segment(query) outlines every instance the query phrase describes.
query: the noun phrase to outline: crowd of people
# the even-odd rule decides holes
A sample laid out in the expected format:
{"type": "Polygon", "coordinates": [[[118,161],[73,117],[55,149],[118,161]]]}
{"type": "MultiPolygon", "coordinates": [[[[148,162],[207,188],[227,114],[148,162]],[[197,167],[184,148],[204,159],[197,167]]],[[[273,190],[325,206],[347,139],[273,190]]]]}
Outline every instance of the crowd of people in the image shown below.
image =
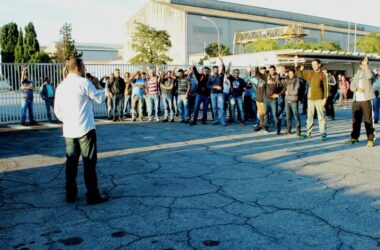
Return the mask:
{"type": "MultiPolygon", "coordinates": [[[[367,72],[367,76],[371,76],[370,83],[373,89],[373,96],[366,96],[371,101],[371,114],[368,113],[368,106],[363,114],[368,124],[370,115],[374,123],[378,123],[380,104],[380,70],[366,71],[361,67],[356,75],[349,80],[345,75],[340,74],[336,76],[323,67],[318,59],[313,60],[311,71],[304,70],[304,65],[298,65],[298,57],[294,58],[294,67],[277,66],[271,65],[268,69],[264,66],[248,66],[243,78],[239,69],[231,69],[231,63],[226,66],[220,57],[221,66],[204,67],[200,73],[195,65],[185,69],[175,69],[166,71],[156,66],[152,67],[147,66],[146,72],[125,73],[122,79],[120,69],[116,68],[109,76],[104,76],[100,80],[88,73],[84,76],[98,89],[105,89],[106,103],[108,119],[118,122],[130,118],[133,122],[138,121],[174,122],[179,115],[179,122],[193,126],[199,123],[207,124],[209,111],[214,125],[220,124],[224,126],[236,122],[246,125],[247,120],[252,120],[255,131],[269,132],[272,125],[278,135],[292,133],[292,123],[294,123],[295,133],[300,138],[306,138],[311,136],[315,118],[317,117],[322,142],[327,139],[326,124],[326,119],[335,120],[334,103],[339,100],[339,107],[348,109],[348,93],[352,91],[354,103],[358,102],[357,97],[362,94],[352,87],[358,85],[358,78],[362,83],[363,79],[357,76],[361,72],[367,72]],[[300,108],[303,115],[307,115],[307,123],[303,134],[301,129],[300,108]],[[197,119],[201,110],[203,117],[197,119]],[[283,126],[287,127],[282,131],[283,126]]],[[[22,82],[23,98],[21,116],[21,122],[24,126],[28,109],[31,125],[36,123],[33,118],[33,90],[35,83],[29,80],[25,66],[22,71],[22,82]]],[[[54,108],[55,87],[46,76],[40,89],[40,96],[45,102],[48,119],[52,122],[51,108],[54,108]]]]}
{"type": "MultiPolygon", "coordinates": [[[[163,69],[147,67],[147,73],[138,71],[132,75],[128,72],[122,79],[118,68],[110,75],[99,80],[95,77],[85,73],[85,67],[81,59],[71,59],[64,67],[69,71],[56,90],[48,77],[45,78],[39,93],[45,102],[49,120],[51,120],[50,110],[53,106],[56,117],[63,123],[63,134],[66,146],[66,201],[72,203],[76,201],[78,192],[76,180],[80,155],[83,159],[84,175],[87,191],[86,195],[88,204],[96,204],[106,202],[109,198],[99,191],[96,172],[97,150],[95,123],[93,109],[93,102],[106,103],[109,117],[115,122],[122,121],[130,115],[133,121],[143,121],[146,114],[148,121],[159,120],[160,102],[163,102],[163,122],[174,122],[176,114],[180,115],[180,122],[194,126],[198,123],[198,114],[202,107],[202,124],[206,124],[208,119],[207,112],[211,103],[212,124],[225,126],[238,120],[244,126],[248,119],[252,119],[256,131],[268,132],[272,122],[278,135],[292,133],[292,119],[294,119],[296,135],[301,139],[311,137],[316,113],[318,119],[321,141],[327,140],[326,115],[331,119],[335,119],[334,102],[339,98],[341,106],[347,107],[347,94],[349,89],[353,94],[352,115],[352,133],[346,143],[357,143],[360,135],[360,129],[363,118],[369,147],[374,146],[375,136],[373,123],[377,123],[379,118],[379,109],[380,71],[370,71],[367,58],[361,61],[359,69],[350,82],[341,74],[337,79],[323,67],[318,59],[312,60],[312,71],[305,71],[303,65],[298,65],[298,58],[294,57],[294,67],[286,69],[282,64],[277,68],[271,65],[268,70],[264,67],[247,67],[246,77],[241,77],[239,69],[234,69],[231,73],[231,63],[226,67],[221,57],[221,66],[204,67],[200,73],[194,65],[187,70],[179,69],[165,72],[163,69]],[[299,110],[299,103],[303,103],[303,112],[307,112],[306,133],[302,134],[299,110]],[[286,113],[286,130],[281,134],[282,120],[286,113]]],[[[34,125],[33,112],[33,90],[35,83],[29,80],[26,67],[22,69],[22,105],[21,120],[24,125],[28,109],[30,122],[34,125]]]]}

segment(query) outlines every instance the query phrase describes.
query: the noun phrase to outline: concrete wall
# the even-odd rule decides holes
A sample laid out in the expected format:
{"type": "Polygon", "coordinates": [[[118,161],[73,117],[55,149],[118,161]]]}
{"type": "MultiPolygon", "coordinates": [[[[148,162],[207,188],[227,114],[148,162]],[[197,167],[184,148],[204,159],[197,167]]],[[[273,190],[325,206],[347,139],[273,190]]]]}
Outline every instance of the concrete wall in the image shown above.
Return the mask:
{"type": "Polygon", "coordinates": [[[128,62],[136,53],[131,49],[132,39],[132,35],[134,31],[136,22],[140,22],[160,30],[165,30],[169,33],[172,45],[172,47],[169,51],[169,55],[173,60],[170,64],[184,64],[187,60],[187,55],[185,46],[186,44],[186,25],[185,12],[177,10],[166,5],[160,4],[151,1],[137,12],[135,16],[128,21],[124,27],[125,36],[123,57],[123,61],[128,62]]]}

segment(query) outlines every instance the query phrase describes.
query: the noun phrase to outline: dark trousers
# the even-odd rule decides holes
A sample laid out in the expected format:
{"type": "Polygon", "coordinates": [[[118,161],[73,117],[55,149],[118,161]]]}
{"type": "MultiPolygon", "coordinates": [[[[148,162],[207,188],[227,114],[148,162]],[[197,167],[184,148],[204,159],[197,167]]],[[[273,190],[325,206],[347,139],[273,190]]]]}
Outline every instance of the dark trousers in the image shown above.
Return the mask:
{"type": "Polygon", "coordinates": [[[287,100],[285,108],[286,110],[287,124],[287,128],[288,132],[291,132],[291,127],[292,119],[291,121],[292,115],[293,115],[295,122],[297,135],[301,135],[301,128],[300,119],[298,102],[288,102],[287,100]]]}
{"type": "Polygon", "coordinates": [[[278,99],[278,111],[279,119],[283,118],[282,117],[282,115],[285,110],[286,113],[285,106],[285,96],[281,95],[280,95],[278,99]]]}
{"type": "Polygon", "coordinates": [[[85,183],[87,190],[87,199],[91,199],[96,198],[99,194],[96,171],[97,154],[96,137],[96,133],[95,128],[83,136],[79,138],[65,138],[66,148],[66,191],[68,196],[75,197],[78,191],[76,181],[77,174],[78,170],[78,166],[80,155],[82,155],[83,164],[84,170],[84,177],[85,183]]]}
{"type": "Polygon", "coordinates": [[[358,139],[360,135],[361,125],[363,117],[364,115],[364,121],[367,137],[369,141],[373,141],[374,139],[374,131],[372,117],[372,105],[371,101],[354,101],[353,103],[352,110],[352,114],[353,130],[351,134],[351,138],[356,139],[358,139]]]}
{"type": "Polygon", "coordinates": [[[194,111],[193,118],[194,121],[198,121],[197,120],[199,113],[200,105],[202,102],[202,121],[206,121],[207,119],[207,111],[209,103],[209,97],[202,95],[196,94],[194,111]]]}
{"type": "Polygon", "coordinates": [[[45,104],[48,120],[50,121],[52,120],[51,111],[50,111],[52,107],[54,110],[54,98],[48,98],[45,100],[45,104]]]}
{"type": "Polygon", "coordinates": [[[123,98],[122,94],[118,93],[112,96],[113,109],[113,113],[114,117],[122,117],[123,102],[123,98]]]}
{"type": "Polygon", "coordinates": [[[189,115],[191,118],[191,116],[194,112],[195,106],[195,102],[196,96],[194,95],[192,96],[190,96],[188,97],[189,101],[189,115]]]}
{"type": "Polygon", "coordinates": [[[331,117],[333,119],[335,118],[334,103],[333,98],[334,100],[334,95],[332,95],[327,98],[325,107],[326,111],[326,116],[331,117]]]}

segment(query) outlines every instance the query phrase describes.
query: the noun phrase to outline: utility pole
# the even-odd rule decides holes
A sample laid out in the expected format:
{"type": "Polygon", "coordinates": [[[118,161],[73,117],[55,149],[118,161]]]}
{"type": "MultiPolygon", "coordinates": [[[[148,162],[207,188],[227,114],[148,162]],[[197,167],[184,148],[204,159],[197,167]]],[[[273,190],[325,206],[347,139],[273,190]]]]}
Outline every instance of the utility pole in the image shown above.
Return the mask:
{"type": "Polygon", "coordinates": [[[322,43],[324,39],[325,24],[324,26],[324,24],[320,24],[319,26],[320,30],[320,43],[322,43]]]}
{"type": "Polygon", "coordinates": [[[355,31],[354,35],[355,33],[354,38],[354,53],[356,53],[356,49],[357,37],[357,23],[355,23],[355,31]]]}
{"type": "Polygon", "coordinates": [[[347,51],[350,51],[350,28],[351,24],[352,23],[348,22],[348,38],[347,51]]]}

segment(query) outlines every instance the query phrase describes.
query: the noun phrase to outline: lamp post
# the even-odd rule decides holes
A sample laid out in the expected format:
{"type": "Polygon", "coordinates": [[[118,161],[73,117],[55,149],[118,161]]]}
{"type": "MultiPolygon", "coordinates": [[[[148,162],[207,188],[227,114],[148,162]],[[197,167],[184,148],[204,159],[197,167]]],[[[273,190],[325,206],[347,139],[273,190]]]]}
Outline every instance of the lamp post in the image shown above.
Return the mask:
{"type": "Polygon", "coordinates": [[[219,30],[216,23],[211,19],[205,16],[202,16],[202,19],[210,22],[215,26],[217,32],[218,40],[218,54],[220,57],[220,37],[219,30]]]}

